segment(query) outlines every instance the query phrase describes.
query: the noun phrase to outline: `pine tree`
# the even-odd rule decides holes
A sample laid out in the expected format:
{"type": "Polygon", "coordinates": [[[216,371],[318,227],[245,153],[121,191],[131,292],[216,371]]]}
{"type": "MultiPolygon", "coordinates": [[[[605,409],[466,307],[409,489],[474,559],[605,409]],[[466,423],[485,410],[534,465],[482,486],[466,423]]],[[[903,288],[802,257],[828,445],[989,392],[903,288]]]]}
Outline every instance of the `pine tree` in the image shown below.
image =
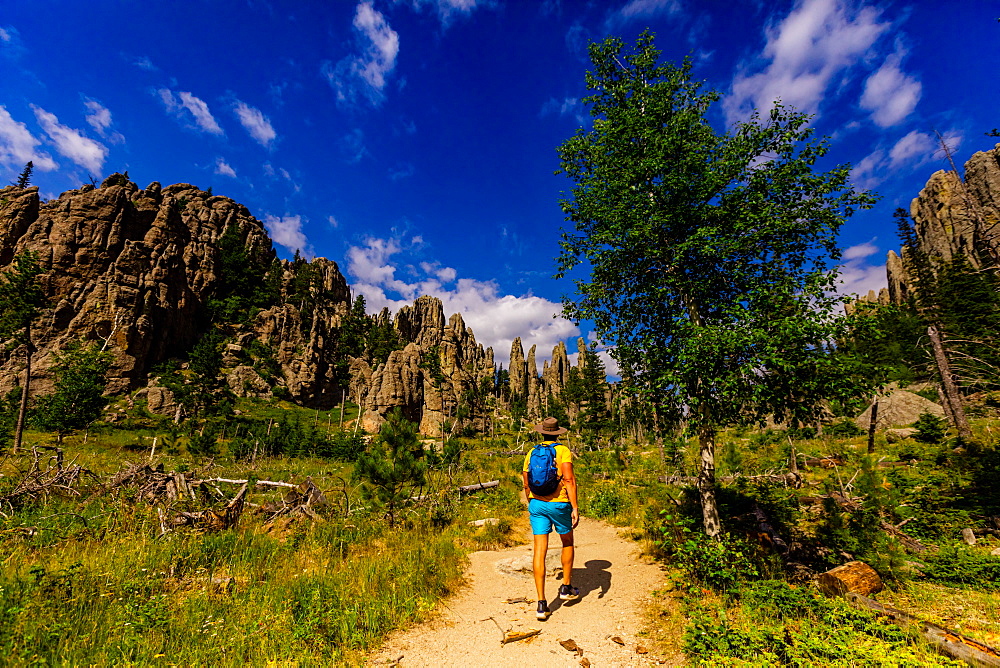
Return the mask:
{"type": "Polygon", "coordinates": [[[15,430],[13,453],[17,453],[21,444],[32,375],[32,360],[35,349],[31,333],[32,324],[48,301],[36,279],[43,272],[38,263],[38,255],[31,251],[25,251],[15,257],[10,268],[0,276],[0,339],[8,341],[11,346],[15,347],[23,345],[25,349],[25,380],[21,390],[20,405],[15,430]]]}
{"type": "Polygon", "coordinates": [[[353,476],[356,481],[361,481],[363,498],[372,506],[386,513],[391,526],[395,524],[399,508],[415,491],[426,483],[426,463],[423,458],[424,452],[418,438],[417,425],[405,419],[400,409],[392,412],[367,450],[358,457],[353,476]]]}
{"type": "Polygon", "coordinates": [[[29,187],[31,178],[33,171],[33,161],[28,161],[14,184],[18,189],[24,189],[29,187]]]}

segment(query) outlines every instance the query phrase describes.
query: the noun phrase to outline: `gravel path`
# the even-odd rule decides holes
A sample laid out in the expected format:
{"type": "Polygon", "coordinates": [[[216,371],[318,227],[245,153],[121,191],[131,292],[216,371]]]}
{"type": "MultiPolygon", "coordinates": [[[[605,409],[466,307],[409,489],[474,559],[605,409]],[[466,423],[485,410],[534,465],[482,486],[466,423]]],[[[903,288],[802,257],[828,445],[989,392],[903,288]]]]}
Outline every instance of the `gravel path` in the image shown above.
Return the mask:
{"type": "MultiPolygon", "coordinates": [[[[409,666],[659,666],[664,659],[638,634],[644,623],[644,611],[650,600],[650,592],[665,583],[660,567],[640,555],[637,544],[619,536],[617,529],[600,521],[583,518],[576,532],[576,552],[573,583],[581,589],[581,599],[569,603],[556,600],[559,580],[549,576],[546,591],[552,615],[545,623],[535,619],[535,594],[531,574],[531,545],[525,545],[501,551],[471,553],[466,586],[454,597],[443,603],[440,616],[395,635],[370,659],[373,664],[409,666]],[[541,633],[531,638],[500,645],[505,630],[524,631],[540,628],[541,633]],[[565,649],[559,642],[573,640],[583,654],[565,649]],[[508,599],[520,598],[529,602],[508,603],[508,599]]],[[[558,571],[559,539],[551,535],[548,561],[558,571]]]]}

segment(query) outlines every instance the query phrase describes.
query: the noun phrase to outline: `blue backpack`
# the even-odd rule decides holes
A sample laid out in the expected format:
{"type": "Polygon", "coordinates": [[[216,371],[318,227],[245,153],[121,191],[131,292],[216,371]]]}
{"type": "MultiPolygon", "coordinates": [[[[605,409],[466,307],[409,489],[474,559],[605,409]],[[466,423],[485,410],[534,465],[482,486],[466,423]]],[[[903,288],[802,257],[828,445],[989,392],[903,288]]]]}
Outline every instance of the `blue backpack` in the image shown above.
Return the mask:
{"type": "Polygon", "coordinates": [[[549,444],[542,443],[535,446],[530,455],[527,474],[528,486],[533,495],[542,497],[551,495],[557,490],[562,478],[558,473],[555,445],[559,443],[549,444]]]}

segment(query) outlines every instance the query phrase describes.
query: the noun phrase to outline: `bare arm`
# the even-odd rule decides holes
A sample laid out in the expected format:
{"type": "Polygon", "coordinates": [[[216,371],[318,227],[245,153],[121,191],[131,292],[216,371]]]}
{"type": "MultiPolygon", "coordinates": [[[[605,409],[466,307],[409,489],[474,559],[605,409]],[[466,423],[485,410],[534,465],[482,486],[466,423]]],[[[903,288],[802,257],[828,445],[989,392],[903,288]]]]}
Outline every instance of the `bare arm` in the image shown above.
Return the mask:
{"type": "Polygon", "coordinates": [[[574,529],[579,523],[579,517],[577,491],[577,485],[572,462],[562,462],[560,465],[560,473],[572,507],[572,525],[574,529]]]}

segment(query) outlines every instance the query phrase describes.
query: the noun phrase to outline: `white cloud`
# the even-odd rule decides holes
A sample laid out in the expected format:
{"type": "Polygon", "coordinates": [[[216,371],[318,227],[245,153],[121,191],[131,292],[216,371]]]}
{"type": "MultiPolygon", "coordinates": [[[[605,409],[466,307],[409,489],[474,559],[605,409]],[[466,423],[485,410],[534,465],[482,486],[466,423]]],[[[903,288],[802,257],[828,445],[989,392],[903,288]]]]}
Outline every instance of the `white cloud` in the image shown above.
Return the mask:
{"type": "Polygon", "coordinates": [[[889,152],[889,168],[894,170],[907,165],[915,167],[932,159],[938,147],[936,142],[930,135],[914,130],[898,140],[889,152]]]}
{"type": "Polygon", "coordinates": [[[379,104],[384,98],[383,90],[387,83],[387,77],[393,71],[399,50],[399,36],[389,25],[382,14],[374,9],[371,2],[363,2],[357,5],[353,25],[359,36],[360,54],[342,59],[335,65],[324,63],[322,71],[337,93],[338,100],[353,103],[361,92],[374,104],[379,104]]]}
{"type": "Polygon", "coordinates": [[[409,4],[418,11],[427,6],[437,13],[442,26],[447,28],[455,16],[469,16],[473,11],[479,7],[487,6],[491,4],[482,0],[410,0],[409,4]]]}
{"type": "MultiPolygon", "coordinates": [[[[943,157],[943,152],[938,140],[929,134],[914,130],[897,140],[889,150],[878,147],[851,169],[851,180],[860,188],[871,189],[886,180],[889,176],[902,170],[913,170],[935,159],[943,157]]],[[[945,142],[953,152],[961,145],[963,137],[957,130],[950,130],[942,136],[945,142]]]]}
{"type": "Polygon", "coordinates": [[[873,243],[874,239],[872,241],[866,242],[849,247],[845,249],[842,254],[842,260],[849,261],[862,259],[870,256],[878,252],[879,248],[873,243]]]}
{"type": "Polygon", "coordinates": [[[342,137],[340,143],[342,152],[349,163],[356,163],[361,161],[368,153],[365,143],[365,138],[364,133],[360,128],[356,128],[342,137]]]}
{"type": "Polygon", "coordinates": [[[410,177],[415,174],[415,169],[414,165],[408,162],[398,162],[396,166],[390,169],[388,175],[391,181],[396,181],[410,177]]]}
{"type": "Polygon", "coordinates": [[[108,154],[107,147],[96,141],[84,136],[80,132],[59,123],[58,118],[53,114],[39,107],[32,105],[38,123],[48,135],[59,153],[92,173],[99,173],[108,154]]]}
{"type": "Polygon", "coordinates": [[[567,97],[559,100],[553,97],[544,103],[540,112],[540,116],[544,117],[548,115],[569,116],[573,118],[581,125],[585,123],[588,117],[587,111],[579,98],[567,97]]]}
{"type": "Polygon", "coordinates": [[[881,250],[871,240],[845,249],[843,253],[843,262],[840,269],[838,292],[844,295],[867,295],[871,290],[877,295],[881,289],[887,287],[886,264],[871,264],[869,259],[881,250]]]}
{"type": "Polygon", "coordinates": [[[20,170],[27,162],[31,161],[35,169],[42,171],[53,171],[59,166],[47,153],[36,149],[42,143],[28,131],[26,125],[13,119],[4,106],[0,104],[0,164],[20,170]]]}
{"type": "MultiPolygon", "coordinates": [[[[513,338],[521,337],[525,350],[536,344],[538,360],[549,359],[556,344],[578,334],[577,325],[557,315],[561,312],[561,304],[533,295],[501,295],[496,282],[457,277],[455,269],[433,262],[425,262],[406,267],[413,272],[414,279],[410,282],[399,279],[393,257],[404,251],[400,241],[392,239],[367,238],[362,246],[351,247],[347,254],[347,272],[353,278],[352,289],[365,297],[369,312],[375,313],[386,307],[393,311],[410,304],[420,295],[430,295],[441,299],[445,314],[461,313],[467,325],[473,329],[478,343],[494,349],[497,361],[505,364],[513,338]]],[[[420,245],[423,240],[415,236],[411,244],[420,245]]]]}
{"type": "Polygon", "coordinates": [[[913,111],[921,97],[922,85],[917,79],[904,73],[900,67],[902,55],[899,51],[886,58],[882,66],[867,79],[860,102],[861,107],[871,112],[872,119],[879,127],[889,127],[899,124],[913,111]]]}
{"type": "Polygon", "coordinates": [[[122,57],[135,67],[150,72],[154,72],[159,71],[159,68],[153,63],[149,57],[145,56],[131,56],[123,53],[122,57]]]}
{"type": "Polygon", "coordinates": [[[799,0],[793,10],[781,21],[765,28],[767,42],[757,65],[763,65],[762,71],[750,74],[747,66],[735,77],[730,94],[723,101],[723,108],[729,123],[745,120],[755,107],[763,113],[771,109],[776,99],[805,113],[815,113],[831,85],[846,70],[865,57],[876,40],[890,27],[889,23],[880,21],[880,11],[872,7],[863,7],[854,12],[844,0],[799,0]]]}
{"type": "Polygon", "coordinates": [[[179,119],[185,120],[189,117],[184,114],[185,110],[197,127],[202,131],[218,135],[224,134],[205,102],[189,92],[180,92],[175,95],[173,91],[166,89],[159,89],[157,92],[167,111],[179,119]]]}
{"type": "Polygon", "coordinates": [[[84,104],[89,112],[86,116],[86,121],[98,132],[102,134],[109,128],[112,122],[112,117],[110,111],[96,100],[89,99],[85,99],[84,104]]]}
{"type": "Polygon", "coordinates": [[[335,216],[331,215],[329,216],[328,217],[328,223],[329,223],[331,227],[335,229],[339,227],[339,223],[335,216]]]}
{"type": "Polygon", "coordinates": [[[246,104],[241,101],[237,101],[235,112],[240,122],[243,126],[254,139],[263,146],[267,147],[274,141],[277,135],[271,124],[269,119],[259,110],[246,104]]]}
{"type": "Polygon", "coordinates": [[[265,216],[265,225],[273,241],[292,252],[297,250],[307,257],[312,257],[313,250],[303,231],[301,215],[286,215],[280,218],[270,215],[265,216]]]}
{"type": "Polygon", "coordinates": [[[13,38],[10,32],[2,27],[0,27],[0,42],[4,42],[6,43],[11,42],[13,38]]]}
{"type": "Polygon", "coordinates": [[[623,19],[640,19],[647,18],[664,14],[673,14],[678,13],[681,9],[681,3],[677,0],[632,0],[619,10],[616,14],[623,19]]]}
{"type": "Polygon", "coordinates": [[[233,167],[228,164],[222,157],[218,157],[216,163],[215,174],[236,178],[237,174],[233,167]]]}

